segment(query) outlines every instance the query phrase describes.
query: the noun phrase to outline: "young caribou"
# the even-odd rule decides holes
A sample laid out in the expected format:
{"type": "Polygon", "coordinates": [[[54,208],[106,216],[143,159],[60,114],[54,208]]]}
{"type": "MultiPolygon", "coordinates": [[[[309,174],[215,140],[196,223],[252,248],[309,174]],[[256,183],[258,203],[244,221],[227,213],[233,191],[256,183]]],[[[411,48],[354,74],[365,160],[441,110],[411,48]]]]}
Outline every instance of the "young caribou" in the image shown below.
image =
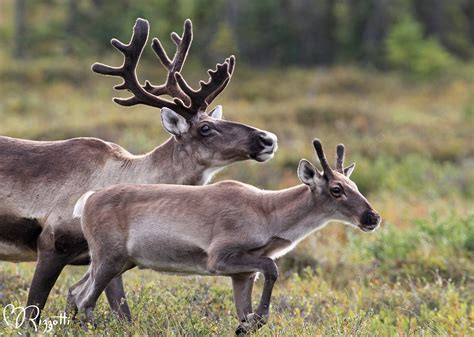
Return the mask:
{"type": "Polygon", "coordinates": [[[70,289],[68,303],[72,311],[84,310],[88,321],[93,320],[93,309],[99,296],[111,279],[136,266],[175,274],[223,275],[232,277],[235,303],[241,323],[236,332],[240,334],[259,327],[268,319],[272,289],[278,276],[278,270],[274,259],[287,253],[308,235],[333,220],[341,221],[359,228],[364,231],[374,231],[381,222],[381,218],[349,178],[354,168],[354,164],[343,168],[344,148],[342,144],[337,146],[336,170],[330,169],[319,139],[313,141],[323,171],[319,172],[309,161],[301,159],[297,171],[302,185],[278,191],[266,191],[235,181],[226,181],[205,186],[149,185],[118,185],[98,191],[90,191],[80,198],[75,206],[74,215],[81,218],[82,228],[90,247],[91,265],[81,280],[70,289]],[[264,277],[264,285],[260,303],[254,314],[252,309],[251,294],[255,276],[259,271],[264,277]]]}
{"type": "MultiPolygon", "coordinates": [[[[162,124],[172,137],[163,144],[147,154],[137,156],[131,154],[119,145],[93,138],[77,138],[61,141],[42,142],[0,137],[0,261],[38,261],[28,297],[29,315],[39,319],[38,313],[33,311],[33,304],[42,310],[50,291],[63,268],[68,264],[87,264],[89,260],[87,243],[82,234],[80,222],[72,217],[72,210],[77,199],[87,191],[121,183],[165,183],[199,185],[207,183],[216,171],[232,163],[249,159],[265,161],[272,157],[277,147],[277,137],[271,133],[238,123],[222,120],[222,107],[206,112],[210,104],[224,89],[233,75],[235,60],[232,56],[214,70],[209,70],[210,79],[206,82],[201,82],[200,89],[195,91],[188,85],[180,74],[192,40],[192,21],[186,20],[182,37],[174,33],[170,36],[178,48],[171,61],[157,38],[153,40],[152,47],[168,73],[165,83],[159,86],[152,86],[147,80],[143,86],[137,79],[136,69],[149,34],[149,25],[146,20],[137,19],[131,41],[128,45],[113,39],[111,44],[124,55],[123,65],[117,68],[95,63],[92,69],[98,73],[122,78],[124,82],[114,88],[121,90],[128,89],[134,95],[128,99],[114,98],[115,103],[125,106],[141,104],[161,109],[162,124]],[[165,100],[162,95],[169,95],[173,101],[165,100]]],[[[121,300],[125,296],[121,279],[117,277],[105,291],[112,308],[129,318],[129,311],[126,303],[121,300]]]]}

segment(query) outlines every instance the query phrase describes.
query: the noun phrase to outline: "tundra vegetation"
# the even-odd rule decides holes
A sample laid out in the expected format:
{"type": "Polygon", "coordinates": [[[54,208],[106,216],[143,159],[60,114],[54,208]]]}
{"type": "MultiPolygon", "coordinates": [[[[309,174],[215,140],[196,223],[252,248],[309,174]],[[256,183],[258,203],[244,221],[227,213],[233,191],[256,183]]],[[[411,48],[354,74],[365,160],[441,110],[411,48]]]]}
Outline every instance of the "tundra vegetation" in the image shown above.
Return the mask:
{"type": "MultiPolygon", "coordinates": [[[[228,89],[215,103],[225,105],[224,117],[271,131],[278,135],[280,148],[274,159],[263,165],[254,163],[238,164],[222,172],[215,180],[235,179],[264,188],[279,189],[297,184],[295,168],[300,158],[315,159],[310,139],[319,137],[327,144],[345,143],[350,151],[346,160],[358,162],[352,178],[384,219],[380,229],[370,235],[339,224],[332,224],[306,239],[293,252],[277,262],[282,273],[274,289],[271,320],[255,335],[300,336],[327,335],[472,335],[474,323],[474,142],[474,65],[458,62],[426,79],[402,72],[382,72],[357,66],[335,66],[323,69],[314,67],[259,70],[241,63],[228,89]]],[[[94,136],[120,144],[134,153],[145,153],[166,138],[154,109],[144,107],[122,108],[111,103],[113,79],[102,79],[88,70],[97,58],[89,48],[87,57],[31,56],[26,63],[13,60],[6,49],[1,49],[0,57],[0,135],[43,140],[68,138],[78,136],[94,136]]],[[[96,312],[97,328],[86,332],[77,323],[62,327],[56,333],[75,335],[184,335],[230,335],[235,329],[235,314],[230,281],[226,278],[188,277],[162,275],[149,271],[133,270],[124,275],[128,300],[135,319],[130,325],[112,315],[104,297],[100,298],[96,312]]],[[[34,268],[32,263],[15,264],[2,262],[0,266],[0,313],[9,302],[19,306],[25,303],[34,268]]],[[[87,267],[66,267],[50,296],[42,317],[56,316],[66,308],[67,291],[84,273],[87,267]]],[[[164,76],[150,52],[139,71],[155,78],[164,76]]],[[[392,36],[391,48],[404,47],[402,35],[414,28],[408,20],[392,36]]],[[[183,71],[192,84],[203,76],[191,66],[183,71]]],[[[10,335],[17,332],[0,320],[0,335],[10,335]]],[[[400,64],[400,55],[390,58],[393,65],[400,64]]],[[[109,54],[101,59],[114,59],[119,63],[119,56],[109,54]]],[[[256,284],[255,294],[261,292],[261,278],[256,284]]],[[[327,147],[328,157],[334,157],[334,149],[327,147]]],[[[125,26],[128,35],[133,18],[125,26]]],[[[416,67],[424,64],[411,58],[416,67]]]]}
{"type": "MultiPolygon", "coordinates": [[[[381,228],[372,234],[364,234],[340,224],[332,224],[305,240],[290,254],[278,262],[282,274],[275,287],[271,320],[258,334],[296,335],[361,334],[471,334],[474,317],[474,215],[471,208],[474,197],[473,152],[474,69],[466,66],[433,81],[416,83],[397,74],[382,74],[349,67],[339,67],[329,70],[316,69],[254,72],[240,71],[220,101],[226,106],[225,117],[271,130],[280,137],[280,150],[271,162],[264,164],[239,164],[219,174],[215,180],[236,179],[265,188],[283,188],[296,184],[295,166],[301,157],[315,159],[309,140],[316,135],[332,145],[340,141],[351,146],[350,159],[358,163],[352,178],[384,218],[381,228]]],[[[83,60],[60,65],[43,60],[21,65],[2,57],[0,74],[2,90],[0,134],[35,139],[57,139],[78,136],[95,136],[118,143],[137,153],[151,150],[159,137],[166,138],[153,109],[136,107],[126,110],[110,103],[110,85],[99,85],[93,75],[76,69],[88,69],[91,62],[83,60]]],[[[235,327],[233,302],[230,282],[225,278],[167,276],[145,271],[134,270],[124,275],[128,300],[136,320],[130,325],[119,321],[111,314],[104,298],[100,299],[96,310],[97,334],[135,333],[140,334],[164,333],[229,334],[235,327]]],[[[34,267],[31,263],[14,264],[1,262],[0,267],[0,309],[10,302],[24,304],[34,267]]],[[[43,317],[53,316],[65,309],[67,291],[86,270],[82,267],[67,267],[50,296],[43,317]]],[[[86,334],[75,324],[62,329],[72,334],[86,334]]],[[[2,335],[13,333],[1,322],[2,335]]],[[[328,157],[334,156],[333,149],[328,148],[328,157]]],[[[149,71],[157,71],[151,63],[149,71]]]]}

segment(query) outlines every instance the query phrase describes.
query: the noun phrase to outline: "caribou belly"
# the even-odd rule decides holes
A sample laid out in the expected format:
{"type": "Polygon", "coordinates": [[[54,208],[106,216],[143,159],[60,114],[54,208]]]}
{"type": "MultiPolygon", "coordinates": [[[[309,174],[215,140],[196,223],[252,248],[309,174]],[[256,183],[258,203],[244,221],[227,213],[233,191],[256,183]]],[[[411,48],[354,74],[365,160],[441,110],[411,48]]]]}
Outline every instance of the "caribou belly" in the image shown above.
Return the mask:
{"type": "Polygon", "coordinates": [[[33,250],[24,246],[14,244],[14,243],[0,241],[0,261],[19,262],[29,262],[36,261],[37,257],[36,251],[33,250]]]}
{"type": "Polygon", "coordinates": [[[21,262],[36,261],[37,255],[37,243],[38,237],[42,230],[42,228],[37,220],[15,216],[10,214],[0,214],[0,260],[4,261],[21,262]]]}
{"type": "Polygon", "coordinates": [[[182,238],[176,237],[172,238],[168,236],[165,238],[159,238],[155,237],[146,239],[142,237],[141,240],[137,240],[129,241],[127,245],[128,254],[136,265],[140,268],[150,269],[161,272],[176,274],[190,274],[207,275],[211,274],[207,270],[207,253],[200,247],[182,238]]]}

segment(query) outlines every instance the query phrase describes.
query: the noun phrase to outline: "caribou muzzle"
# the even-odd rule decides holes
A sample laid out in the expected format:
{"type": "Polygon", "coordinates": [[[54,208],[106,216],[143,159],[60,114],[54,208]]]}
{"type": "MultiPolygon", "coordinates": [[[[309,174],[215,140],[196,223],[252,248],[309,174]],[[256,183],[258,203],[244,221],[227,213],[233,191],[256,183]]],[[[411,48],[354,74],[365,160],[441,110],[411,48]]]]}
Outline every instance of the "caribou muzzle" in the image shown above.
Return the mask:
{"type": "Polygon", "coordinates": [[[263,162],[273,158],[274,154],[278,148],[277,141],[277,136],[272,133],[264,131],[259,131],[256,135],[255,142],[256,146],[255,147],[256,149],[255,153],[251,154],[250,157],[255,160],[259,162],[263,162]]]}
{"type": "Polygon", "coordinates": [[[375,211],[374,210],[370,210],[365,212],[362,216],[360,220],[360,229],[366,232],[373,231],[379,226],[381,222],[381,218],[379,214],[375,211]]]}

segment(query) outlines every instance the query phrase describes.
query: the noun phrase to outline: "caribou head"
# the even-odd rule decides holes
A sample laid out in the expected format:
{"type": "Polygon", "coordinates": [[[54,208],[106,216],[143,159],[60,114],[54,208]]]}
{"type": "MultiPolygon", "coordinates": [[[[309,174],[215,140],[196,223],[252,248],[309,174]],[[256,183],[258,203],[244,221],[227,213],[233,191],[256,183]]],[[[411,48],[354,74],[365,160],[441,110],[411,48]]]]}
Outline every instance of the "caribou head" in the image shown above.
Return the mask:
{"type": "Polygon", "coordinates": [[[173,59],[169,58],[159,39],[153,38],[152,48],[167,71],[166,83],[156,86],[147,81],[142,85],[137,78],[136,69],[149,35],[149,25],[147,20],[137,18],[130,43],[127,45],[113,38],[111,44],[124,55],[124,61],[121,67],[112,67],[97,62],[92,66],[92,70],[100,74],[119,77],[123,78],[123,83],[115,86],[115,90],[129,90],[134,96],[127,98],[113,98],[114,102],[123,106],[133,106],[139,104],[143,104],[161,109],[161,117],[164,128],[170,133],[188,155],[193,156],[198,164],[208,167],[218,168],[237,161],[252,159],[262,162],[271,159],[277,149],[277,138],[274,134],[238,123],[222,120],[222,107],[218,106],[207,113],[208,107],[225,88],[231,79],[235,65],[235,57],[231,56],[213,70],[208,70],[209,78],[208,82],[200,81],[200,88],[196,91],[187,83],[181,74],[182,68],[187,56],[192,40],[192,24],[189,19],[185,21],[182,37],[172,32],[171,37],[177,48],[173,59]],[[169,96],[172,100],[164,99],[163,95],[169,96]]]}
{"type": "Polygon", "coordinates": [[[320,139],[316,139],[312,142],[323,170],[322,172],[318,171],[307,159],[302,159],[299,164],[298,173],[300,180],[311,188],[313,194],[318,200],[317,207],[328,207],[328,217],[332,219],[341,221],[353,226],[357,227],[364,231],[373,231],[378,227],[381,221],[381,217],[372,207],[367,200],[359,191],[357,185],[349,178],[355,167],[355,163],[344,168],[344,144],[339,144],[336,148],[336,170],[331,169],[326,158],[320,139]]]}

